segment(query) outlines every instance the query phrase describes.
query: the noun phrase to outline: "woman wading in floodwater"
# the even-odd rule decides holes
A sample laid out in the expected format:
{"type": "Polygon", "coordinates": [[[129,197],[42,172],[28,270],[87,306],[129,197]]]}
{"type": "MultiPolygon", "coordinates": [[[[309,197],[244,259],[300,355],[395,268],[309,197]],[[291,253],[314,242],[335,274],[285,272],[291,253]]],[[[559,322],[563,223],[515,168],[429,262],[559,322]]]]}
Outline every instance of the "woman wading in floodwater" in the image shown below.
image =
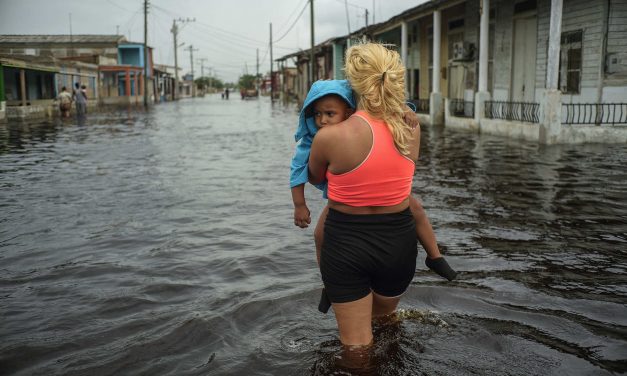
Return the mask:
{"type": "Polygon", "coordinates": [[[409,200],[416,161],[419,155],[420,127],[411,128],[402,120],[405,107],[404,88],[405,69],[397,52],[375,43],[367,43],[351,47],[346,54],[345,72],[357,98],[357,112],[342,123],[321,128],[313,141],[309,162],[310,182],[315,184],[327,179],[329,212],[325,223],[320,265],[325,289],[332,303],[342,344],[350,346],[367,346],[373,342],[372,318],[395,312],[401,296],[409,285],[415,273],[417,250],[415,223],[409,208],[409,200]]]}

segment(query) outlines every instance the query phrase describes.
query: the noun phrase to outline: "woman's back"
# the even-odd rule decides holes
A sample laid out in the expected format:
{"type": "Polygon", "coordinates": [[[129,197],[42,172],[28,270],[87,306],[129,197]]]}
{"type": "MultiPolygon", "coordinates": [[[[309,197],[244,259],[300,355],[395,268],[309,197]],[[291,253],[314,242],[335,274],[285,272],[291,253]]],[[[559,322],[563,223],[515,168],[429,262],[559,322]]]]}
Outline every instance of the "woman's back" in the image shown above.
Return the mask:
{"type": "MultiPolygon", "coordinates": [[[[393,206],[400,203],[409,196],[415,168],[414,161],[403,155],[396,149],[392,135],[386,123],[370,116],[364,111],[359,111],[353,116],[367,125],[371,132],[370,142],[363,142],[364,146],[370,144],[370,148],[365,158],[361,158],[364,150],[360,150],[358,154],[360,160],[355,167],[345,172],[336,173],[328,168],[326,175],[328,183],[328,195],[329,199],[343,204],[360,207],[369,206],[393,206]]],[[[345,148],[339,150],[336,160],[344,163],[354,153],[348,152],[341,153],[345,148]]],[[[330,160],[332,166],[335,160],[330,160]]],[[[356,164],[353,159],[351,164],[356,164]]]]}
{"type": "Polygon", "coordinates": [[[413,142],[409,146],[410,152],[408,156],[402,155],[396,148],[390,131],[384,122],[374,118],[362,110],[342,123],[324,128],[319,131],[314,142],[321,147],[311,153],[315,157],[318,152],[323,153],[327,163],[326,177],[329,183],[329,206],[347,213],[379,213],[392,212],[404,209],[407,205],[406,197],[409,195],[414,171],[414,163],[418,156],[420,128],[413,129],[413,142]],[[373,147],[373,141],[385,144],[382,151],[380,147],[373,147]],[[376,149],[378,155],[370,155],[376,149]]]}

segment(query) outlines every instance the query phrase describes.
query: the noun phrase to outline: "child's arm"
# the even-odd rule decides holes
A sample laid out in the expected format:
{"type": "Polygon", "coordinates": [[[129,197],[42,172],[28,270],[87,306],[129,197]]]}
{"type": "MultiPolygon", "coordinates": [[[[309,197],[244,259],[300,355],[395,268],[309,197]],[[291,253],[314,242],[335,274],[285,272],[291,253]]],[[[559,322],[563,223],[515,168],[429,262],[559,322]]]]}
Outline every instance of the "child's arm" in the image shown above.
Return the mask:
{"type": "Polygon", "coordinates": [[[408,125],[413,129],[420,125],[419,124],[419,123],[417,114],[407,105],[405,105],[405,107],[403,115],[404,122],[408,125]]]}
{"type": "Polygon", "coordinates": [[[306,204],[304,193],[304,184],[300,184],[291,188],[292,197],[294,205],[294,224],[302,228],[307,228],[311,221],[310,212],[306,204]]]}

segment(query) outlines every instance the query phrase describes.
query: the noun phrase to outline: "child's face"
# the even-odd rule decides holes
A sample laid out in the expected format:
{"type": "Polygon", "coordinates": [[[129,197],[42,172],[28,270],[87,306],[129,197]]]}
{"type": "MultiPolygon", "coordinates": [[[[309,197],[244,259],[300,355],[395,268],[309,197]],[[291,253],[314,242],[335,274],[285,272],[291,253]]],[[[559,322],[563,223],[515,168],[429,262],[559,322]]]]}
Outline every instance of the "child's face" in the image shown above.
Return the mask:
{"type": "Polygon", "coordinates": [[[313,106],[315,123],[318,128],[321,128],[327,125],[332,125],[337,124],[347,119],[352,114],[353,110],[349,107],[345,101],[335,96],[326,96],[316,101],[313,106]]]}

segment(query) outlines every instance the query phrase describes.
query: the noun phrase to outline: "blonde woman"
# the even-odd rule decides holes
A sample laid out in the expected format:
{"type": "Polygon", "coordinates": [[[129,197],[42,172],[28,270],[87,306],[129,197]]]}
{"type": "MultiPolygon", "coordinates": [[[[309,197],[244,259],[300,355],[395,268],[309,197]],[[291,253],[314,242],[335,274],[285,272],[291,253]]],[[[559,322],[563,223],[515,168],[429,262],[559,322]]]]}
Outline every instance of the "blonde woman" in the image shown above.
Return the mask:
{"type": "Polygon", "coordinates": [[[315,184],[327,179],[329,212],[325,221],[320,266],[325,289],[335,312],[341,342],[345,345],[368,345],[373,341],[371,318],[394,312],[402,295],[409,285],[415,273],[417,252],[416,227],[409,206],[409,199],[420,143],[420,127],[411,127],[402,120],[405,108],[404,85],[405,69],[397,52],[375,42],[352,46],[346,53],[345,72],[357,98],[357,112],[342,123],[321,128],[314,139],[309,160],[309,181],[315,184]]]}

